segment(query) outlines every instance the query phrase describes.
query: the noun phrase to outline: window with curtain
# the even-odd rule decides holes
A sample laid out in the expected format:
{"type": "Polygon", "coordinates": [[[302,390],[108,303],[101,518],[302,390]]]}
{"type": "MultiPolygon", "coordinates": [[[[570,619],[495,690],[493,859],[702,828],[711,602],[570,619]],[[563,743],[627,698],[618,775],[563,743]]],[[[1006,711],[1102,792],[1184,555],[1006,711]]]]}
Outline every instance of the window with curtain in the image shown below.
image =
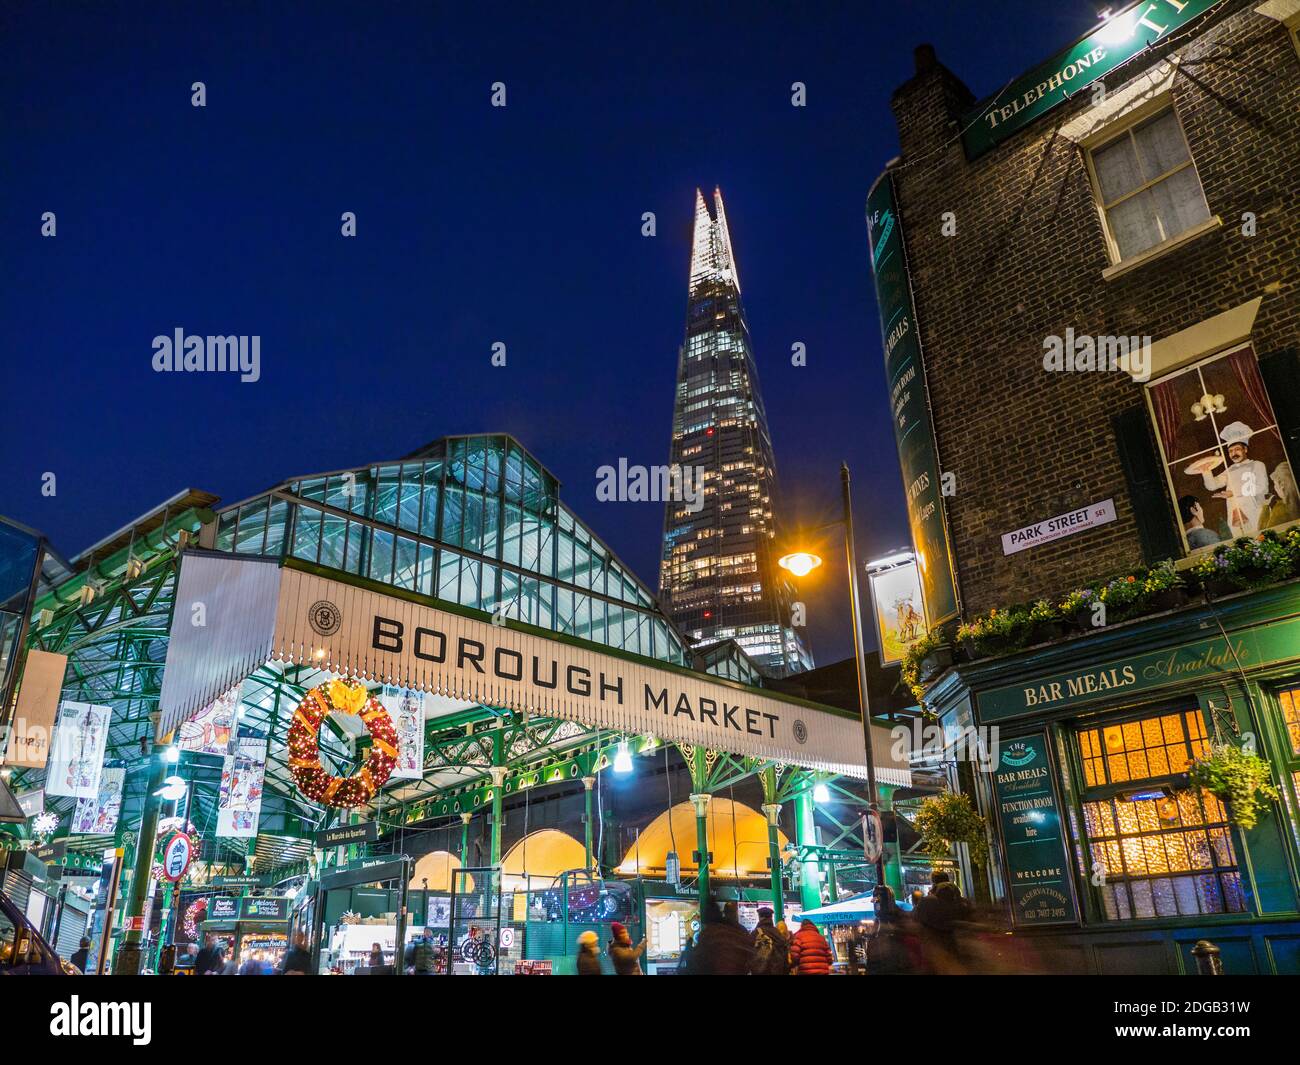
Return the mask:
{"type": "Polygon", "coordinates": [[[1133,126],[1090,153],[1097,193],[1117,261],[1127,259],[1181,234],[1212,217],[1177,116],[1172,108],[1133,126]]]}
{"type": "Polygon", "coordinates": [[[1151,410],[1172,497],[1176,505],[1186,552],[1195,552],[1240,537],[1253,537],[1268,529],[1277,529],[1300,518],[1300,501],[1294,473],[1253,348],[1248,345],[1182,368],[1147,385],[1151,410]]]}
{"type": "Polygon", "coordinates": [[[1208,739],[1199,709],[1156,714],[1136,720],[1079,729],[1077,736],[1084,777],[1082,812],[1083,836],[1076,851],[1082,878],[1094,888],[1105,916],[1112,921],[1246,911],[1246,901],[1224,806],[1207,792],[1175,787],[1174,777],[1187,771],[1193,759],[1208,749],[1208,739]]]}

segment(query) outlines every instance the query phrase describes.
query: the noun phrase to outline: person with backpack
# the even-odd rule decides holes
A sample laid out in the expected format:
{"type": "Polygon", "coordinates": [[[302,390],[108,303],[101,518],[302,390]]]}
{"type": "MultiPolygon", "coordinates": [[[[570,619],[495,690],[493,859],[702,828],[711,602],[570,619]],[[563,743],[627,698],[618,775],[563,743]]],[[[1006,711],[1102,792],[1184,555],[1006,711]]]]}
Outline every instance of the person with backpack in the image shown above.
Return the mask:
{"type": "Polygon", "coordinates": [[[774,915],[772,909],[762,906],[758,911],[758,923],[752,934],[753,956],[750,972],[754,975],[788,975],[790,970],[789,961],[789,943],[787,938],[781,934],[773,920],[774,915]]]}

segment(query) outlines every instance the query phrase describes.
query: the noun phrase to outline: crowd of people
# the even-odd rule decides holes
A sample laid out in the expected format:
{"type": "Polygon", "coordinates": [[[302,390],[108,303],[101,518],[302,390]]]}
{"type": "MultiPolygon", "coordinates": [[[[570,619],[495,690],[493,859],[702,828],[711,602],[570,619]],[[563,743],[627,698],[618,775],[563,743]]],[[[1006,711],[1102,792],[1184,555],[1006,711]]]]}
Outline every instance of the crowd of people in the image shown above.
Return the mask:
{"type": "MultiPolygon", "coordinates": [[[[972,906],[946,872],[935,871],[929,893],[913,892],[910,911],[900,906],[891,888],[879,884],[873,894],[875,918],[868,929],[848,936],[845,963],[850,975],[957,974],[993,965],[983,946],[984,938],[972,906]]],[[[749,931],[740,923],[738,903],[730,900],[721,906],[705,905],[698,934],[686,941],[676,972],[688,975],[831,975],[837,962],[831,943],[812,920],[803,919],[793,931],[785,921],[775,922],[772,908],[759,908],[757,927],[749,931]]],[[[634,946],[625,925],[613,923],[607,953],[616,975],[642,975],[640,958],[646,947],[645,940],[634,946]]],[[[586,930],[578,938],[577,974],[602,975],[598,933],[586,930]]]]}

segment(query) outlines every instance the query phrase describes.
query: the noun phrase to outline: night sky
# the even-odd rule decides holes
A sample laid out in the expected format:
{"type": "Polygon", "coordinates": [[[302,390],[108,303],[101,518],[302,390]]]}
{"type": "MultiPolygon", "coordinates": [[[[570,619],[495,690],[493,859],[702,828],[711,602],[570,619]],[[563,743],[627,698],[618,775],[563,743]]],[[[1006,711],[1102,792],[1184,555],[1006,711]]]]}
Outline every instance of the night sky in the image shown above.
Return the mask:
{"type": "MultiPolygon", "coordinates": [[[[396,458],[445,433],[512,432],[561,479],[564,499],[654,588],[663,515],[659,503],[597,503],[594,471],[605,464],[667,461],[677,347],[682,343],[694,187],[722,186],[789,519],[820,523],[836,513],[840,459],[853,467],[860,553],[870,558],[907,542],[901,483],[889,422],[863,212],[867,188],[898,149],[888,97],[913,72],[912,47],[925,40],[982,97],[1094,26],[1096,9],[1089,1],[944,3],[597,5],[370,3],[366,4],[8,3],[0,15],[0,369],[6,415],[0,428],[0,512],[44,531],[69,558],[187,486],[236,501],[294,475],[396,458]],[[180,327],[190,333],[261,335],[262,380],[152,371],[152,338],[180,327]],[[357,238],[340,236],[342,211],[357,213],[357,238]],[[791,107],[793,81],[806,82],[808,107],[791,107]],[[206,83],[207,107],[191,107],[192,82],[206,83]],[[640,236],[644,211],[657,214],[658,236],[640,236]],[[57,237],[40,236],[44,211],[56,212],[57,237]],[[794,342],[807,344],[808,366],[789,365],[794,342]],[[489,106],[495,81],[506,83],[507,107],[489,106]],[[507,367],[490,366],[495,341],[507,344],[507,367]],[[57,495],[41,496],[43,473],[57,475],[57,495]]],[[[805,589],[813,651],[822,664],[851,653],[840,574],[805,589]]]]}

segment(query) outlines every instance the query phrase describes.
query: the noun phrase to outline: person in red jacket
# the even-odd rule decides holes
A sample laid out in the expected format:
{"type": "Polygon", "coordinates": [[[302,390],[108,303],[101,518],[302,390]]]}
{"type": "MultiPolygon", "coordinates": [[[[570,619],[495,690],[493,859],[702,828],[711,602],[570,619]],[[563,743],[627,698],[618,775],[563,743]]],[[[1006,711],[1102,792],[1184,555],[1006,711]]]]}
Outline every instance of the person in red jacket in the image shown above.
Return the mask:
{"type": "Polygon", "coordinates": [[[833,957],[829,944],[811,920],[803,919],[800,928],[791,941],[790,952],[792,967],[795,975],[827,975],[831,973],[833,957]]]}

